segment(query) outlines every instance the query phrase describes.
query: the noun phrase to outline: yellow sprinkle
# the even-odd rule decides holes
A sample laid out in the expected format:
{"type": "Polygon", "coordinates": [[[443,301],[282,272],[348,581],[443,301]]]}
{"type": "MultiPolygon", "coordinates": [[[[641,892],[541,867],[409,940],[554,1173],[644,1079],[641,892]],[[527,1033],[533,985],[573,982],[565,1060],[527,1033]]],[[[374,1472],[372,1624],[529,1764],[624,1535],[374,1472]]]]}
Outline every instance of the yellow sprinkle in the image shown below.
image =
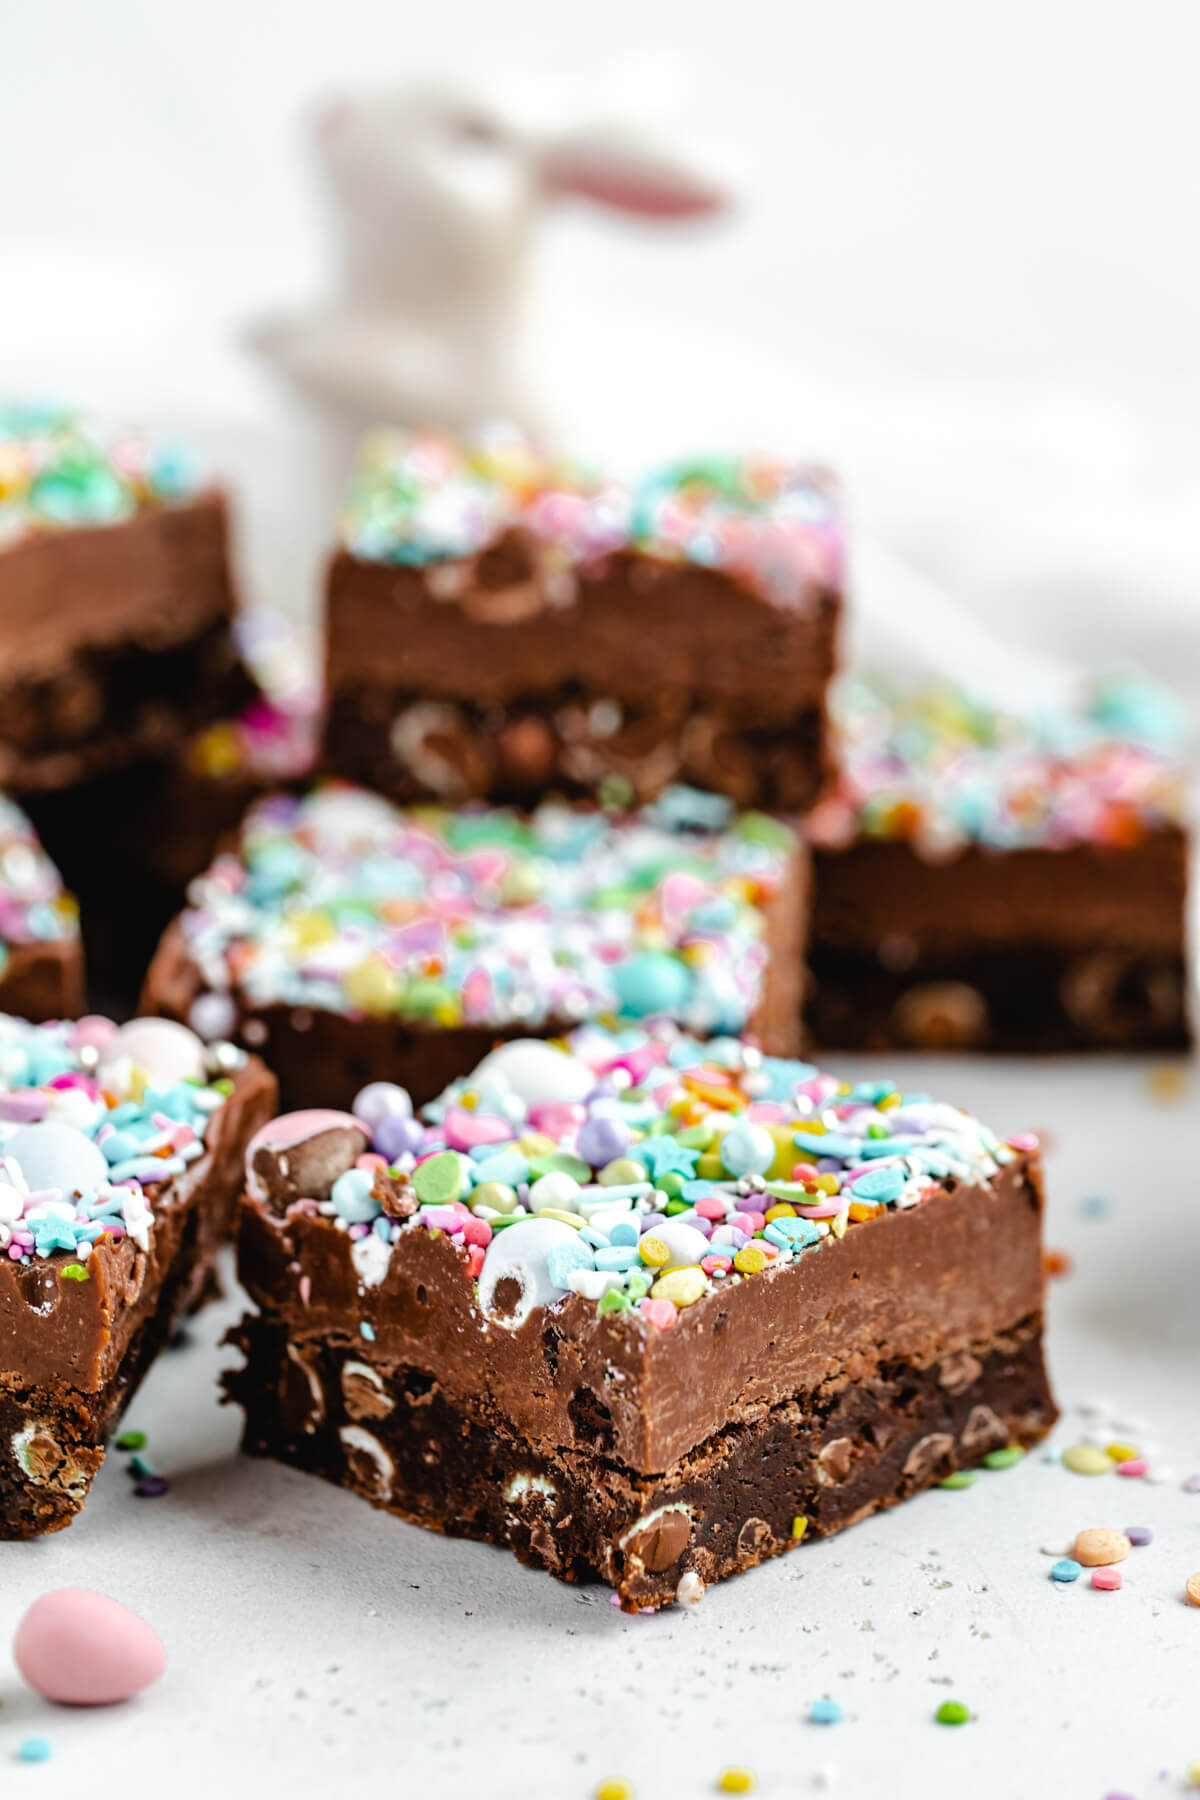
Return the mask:
{"type": "Polygon", "coordinates": [[[821,1121],[814,1119],[800,1121],[800,1126],[804,1131],[806,1135],[826,1135],[826,1126],[821,1121]]]}
{"type": "Polygon", "coordinates": [[[755,1244],[747,1244],[737,1251],[733,1259],[735,1269],[742,1274],[750,1274],[759,1272],[765,1267],[767,1260],[765,1252],[755,1244]]]}
{"type": "Polygon", "coordinates": [[[1115,1467],[1111,1459],[1102,1451],[1090,1445],[1077,1444],[1069,1447],[1062,1452],[1062,1463],[1069,1469],[1082,1475],[1097,1475],[1109,1472],[1115,1467]]]}
{"type": "Polygon", "coordinates": [[[346,972],[343,983],[346,995],[353,1007],[369,1014],[384,1014],[393,1010],[399,994],[399,981],[396,973],[385,960],[379,957],[367,957],[346,972]]]}
{"type": "Polygon", "coordinates": [[[537,1216],[541,1218],[546,1218],[570,1225],[576,1229],[582,1228],[584,1222],[581,1216],[562,1210],[550,1208],[544,1208],[537,1216]]]}
{"type": "Polygon", "coordinates": [[[696,1169],[696,1176],[700,1179],[721,1181],[729,1178],[719,1155],[716,1151],[706,1151],[699,1157],[696,1169]]]}
{"type": "Polygon", "coordinates": [[[545,1134],[534,1131],[524,1134],[518,1140],[518,1150],[527,1157],[550,1155],[558,1148],[555,1141],[545,1134]]]}
{"type": "Polygon", "coordinates": [[[816,1176],[814,1185],[821,1191],[831,1196],[840,1193],[840,1177],[831,1173],[821,1173],[816,1176]]]}
{"type": "Polygon", "coordinates": [[[708,1278],[700,1267],[684,1267],[669,1272],[659,1277],[651,1289],[652,1297],[672,1300],[678,1307],[685,1307],[699,1301],[708,1290],[708,1278]]]}
{"type": "Polygon", "coordinates": [[[1187,1774],[1188,1779],[1191,1785],[1196,1788],[1200,1788],[1200,1758],[1192,1762],[1188,1765],[1187,1774]]]}
{"type": "Polygon", "coordinates": [[[1105,1453],[1113,1462],[1120,1463],[1139,1459],[1140,1453],[1135,1447],[1128,1444],[1117,1442],[1106,1445],[1105,1453]]]}
{"type": "Polygon", "coordinates": [[[795,1208],[786,1202],[781,1202],[769,1208],[764,1216],[767,1224],[781,1217],[796,1217],[795,1208]]]}
{"type": "Polygon", "coordinates": [[[846,1208],[827,1222],[835,1238],[843,1238],[848,1227],[849,1209],[846,1208]]]}
{"type": "Polygon", "coordinates": [[[753,1772],[747,1768],[729,1767],[721,1772],[717,1784],[719,1791],[732,1794],[743,1794],[753,1792],[757,1786],[757,1779],[753,1772]]]}
{"type": "Polygon", "coordinates": [[[616,1778],[600,1782],[594,1791],[594,1800],[634,1800],[634,1788],[630,1783],[622,1779],[616,1778]]]}
{"type": "Polygon", "coordinates": [[[668,1245],[660,1238],[650,1233],[642,1236],[639,1243],[639,1254],[643,1262],[653,1268],[660,1268],[670,1261],[671,1254],[668,1245]]]}
{"type": "Polygon", "coordinates": [[[808,1525],[807,1516],[799,1515],[792,1520],[791,1535],[794,1540],[799,1540],[805,1535],[808,1525]]]}
{"type": "Polygon", "coordinates": [[[1148,1083],[1152,1099],[1159,1103],[1168,1105],[1177,1103],[1183,1098],[1188,1082],[1187,1072],[1183,1066],[1171,1064],[1163,1064],[1155,1067],[1149,1072],[1148,1083]]]}
{"type": "Polygon", "coordinates": [[[885,1111],[894,1109],[901,1103],[901,1096],[899,1092],[895,1092],[876,1102],[876,1110],[885,1111]]]}

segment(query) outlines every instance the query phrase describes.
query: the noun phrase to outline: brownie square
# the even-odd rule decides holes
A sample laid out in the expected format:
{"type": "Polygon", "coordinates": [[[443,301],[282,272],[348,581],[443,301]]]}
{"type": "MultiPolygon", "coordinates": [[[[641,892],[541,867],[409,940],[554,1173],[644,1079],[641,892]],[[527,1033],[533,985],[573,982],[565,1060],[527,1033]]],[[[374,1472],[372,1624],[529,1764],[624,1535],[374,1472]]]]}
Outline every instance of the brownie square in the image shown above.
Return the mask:
{"type": "Polygon", "coordinates": [[[645,801],[673,783],[690,783],[750,806],[800,812],[812,803],[829,769],[824,693],[835,662],[843,578],[843,526],[836,486],[824,471],[730,458],[678,463],[627,485],[542,456],[510,432],[496,431],[464,442],[429,433],[382,432],[368,441],[352,485],[328,579],[326,768],[403,801],[477,798],[528,805],[550,792],[584,795],[615,782],[621,798],[645,801]]]}
{"type": "Polygon", "coordinates": [[[64,888],[61,876],[40,842],[29,819],[15,803],[0,794],[0,1009],[40,1022],[70,1017],[82,1010],[84,998],[84,960],[77,903],[64,888]]]}
{"type": "Polygon", "coordinates": [[[1153,692],[1129,680],[1104,684],[1075,713],[1037,719],[1004,711],[948,689],[897,691],[869,681],[847,684],[837,699],[841,777],[806,824],[815,859],[807,1019],[816,1043],[853,1049],[948,1048],[1027,1052],[1104,1049],[1181,1049],[1191,1042],[1186,949],[1189,787],[1153,692]]]}
{"type": "Polygon", "coordinates": [[[179,1319],[206,1293],[217,1248],[227,1236],[247,1145],[278,1103],[275,1082],[259,1062],[226,1044],[207,1051],[194,1034],[163,1020],[137,1021],[120,1028],[99,1017],[41,1026],[0,1016],[0,1344],[0,1538],[30,1538],[68,1526],[84,1505],[109,1433],[157,1352],[169,1340],[179,1319]]]}
{"type": "Polygon", "coordinates": [[[146,978],[144,1008],[260,1051],[280,1080],[286,1107],[348,1103],[361,1086],[378,1078],[399,1082],[423,1102],[473,1066],[500,1037],[558,1033],[588,1017],[666,1015],[703,1034],[754,1031],[771,1050],[791,1052],[799,1031],[807,879],[804,853],[793,832],[761,813],[735,814],[728,800],[675,788],[643,811],[623,814],[548,802],[528,817],[501,808],[403,809],[360,789],[330,783],[301,796],[280,793],[251,810],[238,844],[191,886],[189,905],[167,932],[146,978]]]}
{"type": "Polygon", "coordinates": [[[1003,1140],[956,1108],[876,1081],[849,1085],[731,1038],[702,1045],[667,1026],[612,1032],[585,1025],[563,1044],[510,1042],[415,1122],[400,1090],[376,1085],[357,1097],[354,1115],[318,1110],[275,1120],[251,1144],[239,1230],[239,1275],[257,1309],[235,1336],[247,1359],[226,1385],[246,1411],[245,1447],[325,1476],[419,1525],[496,1542],[566,1579],[606,1581],[627,1609],[655,1608],[890,1505],[1004,1447],[1035,1444],[1056,1418],[1043,1363],[1042,1185],[1034,1139],[1003,1140]]]}
{"type": "Polygon", "coordinates": [[[132,433],[111,433],[65,412],[5,406],[0,416],[0,782],[19,795],[56,790],[178,744],[197,726],[237,710],[251,692],[230,634],[235,601],[229,564],[227,506],[221,493],[196,482],[178,453],[154,446],[132,433]]]}

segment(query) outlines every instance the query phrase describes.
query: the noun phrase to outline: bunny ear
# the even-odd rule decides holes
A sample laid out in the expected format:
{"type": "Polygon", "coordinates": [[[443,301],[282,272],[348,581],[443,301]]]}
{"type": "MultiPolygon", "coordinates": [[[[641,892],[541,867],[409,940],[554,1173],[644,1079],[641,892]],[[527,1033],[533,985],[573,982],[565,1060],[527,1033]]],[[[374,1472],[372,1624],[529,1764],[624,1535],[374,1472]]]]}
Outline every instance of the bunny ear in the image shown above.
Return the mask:
{"type": "Polygon", "coordinates": [[[732,199],[727,185],[711,174],[663,151],[593,136],[570,136],[548,147],[542,158],[543,177],[550,194],[580,198],[632,215],[652,219],[682,219],[707,215],[724,210],[732,199]]]}

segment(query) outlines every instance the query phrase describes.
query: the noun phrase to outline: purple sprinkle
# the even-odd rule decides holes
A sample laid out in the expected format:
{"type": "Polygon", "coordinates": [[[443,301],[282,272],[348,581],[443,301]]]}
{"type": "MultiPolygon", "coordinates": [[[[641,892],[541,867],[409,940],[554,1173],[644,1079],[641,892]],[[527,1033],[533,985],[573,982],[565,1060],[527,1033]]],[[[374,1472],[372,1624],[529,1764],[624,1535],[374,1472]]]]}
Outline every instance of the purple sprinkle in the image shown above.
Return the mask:
{"type": "Polygon", "coordinates": [[[148,1475],[139,1479],[135,1484],[133,1491],[136,1497],[152,1498],[164,1496],[169,1492],[169,1483],[164,1477],[155,1475],[148,1475]]]}
{"type": "Polygon", "coordinates": [[[656,1229],[666,1223],[666,1215],[656,1212],[642,1216],[639,1222],[641,1233],[656,1229]]]}
{"type": "Polygon", "coordinates": [[[1137,1525],[1126,1527],[1123,1532],[1133,1546],[1144,1546],[1150,1544],[1153,1540],[1153,1530],[1146,1526],[1137,1525]]]}
{"type": "Polygon", "coordinates": [[[1200,1473],[1188,1475],[1183,1484],[1184,1491],[1191,1493],[1195,1493],[1200,1492],[1200,1473]]]}

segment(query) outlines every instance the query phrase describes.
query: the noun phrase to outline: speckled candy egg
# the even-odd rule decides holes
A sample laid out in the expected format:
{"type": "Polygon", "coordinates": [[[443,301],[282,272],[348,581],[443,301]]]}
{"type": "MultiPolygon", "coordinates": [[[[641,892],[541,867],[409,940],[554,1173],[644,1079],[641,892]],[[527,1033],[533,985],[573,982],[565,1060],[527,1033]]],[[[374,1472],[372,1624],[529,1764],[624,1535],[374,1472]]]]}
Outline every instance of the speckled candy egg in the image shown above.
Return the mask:
{"type": "Polygon", "coordinates": [[[18,1163],[30,1190],[57,1188],[68,1194],[76,1192],[93,1192],[109,1181],[108,1161],[92,1140],[73,1126],[52,1120],[45,1120],[19,1128],[4,1146],[5,1155],[18,1163]]]}
{"type": "Polygon", "coordinates": [[[160,1678],[166,1667],[166,1650],[157,1635],[142,1619],[114,1599],[86,1589],[62,1589],[43,1595],[28,1609],[17,1628],[13,1648],[14,1659],[25,1681],[46,1700],[75,1705],[104,1705],[128,1700],[160,1678]]]}
{"type": "Polygon", "coordinates": [[[199,1037],[186,1026],[166,1019],[140,1018],[121,1026],[102,1051],[97,1070],[97,1079],[102,1088],[122,1096],[128,1091],[131,1071],[137,1070],[155,1087],[169,1087],[181,1081],[202,1079],[205,1072],[204,1048],[199,1037]]]}
{"type": "Polygon", "coordinates": [[[517,1039],[500,1045],[482,1061],[471,1080],[476,1088],[487,1084],[508,1088],[517,1094],[529,1105],[582,1102],[592,1090],[595,1077],[583,1062],[543,1041],[535,1039],[517,1039]]]}

